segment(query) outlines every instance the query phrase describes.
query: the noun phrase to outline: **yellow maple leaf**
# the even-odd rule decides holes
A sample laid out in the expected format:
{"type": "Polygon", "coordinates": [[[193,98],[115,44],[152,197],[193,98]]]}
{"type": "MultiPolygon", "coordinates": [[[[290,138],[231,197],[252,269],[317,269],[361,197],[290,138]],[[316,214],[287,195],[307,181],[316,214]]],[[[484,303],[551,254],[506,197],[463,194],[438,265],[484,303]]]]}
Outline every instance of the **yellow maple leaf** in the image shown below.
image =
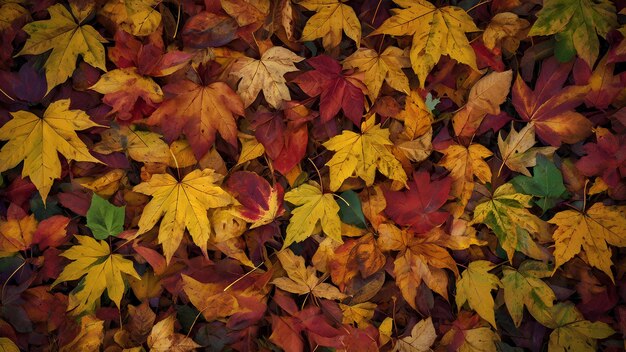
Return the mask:
{"type": "Polygon", "coordinates": [[[308,20],[302,32],[301,41],[311,41],[322,37],[322,43],[325,49],[329,50],[338,46],[342,39],[342,30],[350,38],[355,41],[356,47],[360,47],[361,33],[361,27],[360,22],[352,8],[348,5],[344,4],[345,0],[304,0],[298,4],[311,11],[318,12],[308,20]]]}
{"type": "Polygon", "coordinates": [[[0,220],[0,257],[8,256],[24,250],[28,249],[32,243],[33,237],[38,225],[34,215],[32,214],[21,219],[8,219],[5,221],[0,220]]]}
{"type": "Polygon", "coordinates": [[[276,46],[269,49],[262,55],[260,61],[246,56],[238,58],[234,65],[231,74],[241,79],[238,86],[237,92],[241,97],[245,108],[253,103],[260,91],[262,90],[266,101],[273,107],[277,109],[281,107],[283,101],[288,101],[291,99],[288,87],[285,85],[286,81],[283,76],[288,72],[299,71],[293,64],[304,59],[287,49],[279,46],[276,46]]]}
{"type": "Polygon", "coordinates": [[[376,169],[389,178],[400,182],[406,185],[407,176],[400,163],[389,150],[387,146],[393,145],[389,138],[390,130],[380,128],[380,124],[375,124],[375,117],[373,116],[361,124],[362,135],[345,129],[341,135],[335,136],[323,144],[326,149],[336,152],[326,164],[330,169],[330,189],[334,191],[338,190],[346,179],[354,174],[364,180],[367,186],[371,186],[375,181],[376,169]]]}
{"type": "Polygon", "coordinates": [[[100,297],[106,290],[109,297],[119,308],[125,287],[124,281],[125,273],[140,280],[140,277],[133,267],[133,262],[118,254],[112,254],[109,245],[104,241],[98,241],[88,236],[75,235],[79,243],[59,255],[74,261],[67,265],[52,285],[53,287],[62,282],[75,280],[83,278],[69,296],[68,311],[73,310],[76,315],[83,312],[93,310],[100,297]]]}
{"type": "Polygon", "coordinates": [[[91,26],[77,23],[71,13],[60,3],[47,8],[51,19],[32,22],[24,26],[23,30],[30,36],[22,49],[17,55],[39,55],[52,50],[44,65],[48,87],[47,92],[56,86],[66,81],[74,72],[78,55],[81,55],[85,62],[106,72],[105,57],[105,50],[102,44],[108,42],[91,26]]]}
{"type": "Polygon", "coordinates": [[[501,283],[497,276],[488,272],[496,266],[488,261],[481,260],[470,262],[467,268],[461,275],[461,279],[457,281],[456,303],[459,311],[464,303],[468,302],[469,306],[478,313],[481,317],[487,321],[495,328],[496,326],[494,308],[494,301],[490,291],[501,286],[501,283]]]}
{"type": "Polygon", "coordinates": [[[174,327],[176,320],[174,315],[171,315],[157,323],[152,328],[150,334],[147,339],[147,343],[151,351],[176,352],[185,352],[194,351],[201,347],[192,339],[182,334],[177,333],[174,331],[174,327]]]}
{"type": "Polygon", "coordinates": [[[550,318],[550,309],[556,299],[555,292],[541,279],[550,276],[551,272],[548,268],[547,264],[537,261],[527,260],[521,264],[517,270],[508,266],[504,266],[502,271],[503,273],[502,281],[504,292],[504,300],[507,308],[516,327],[519,327],[523,319],[524,305],[532,315],[540,322],[550,318]]]}
{"type": "Polygon", "coordinates": [[[355,53],[344,59],[343,64],[344,68],[356,69],[365,73],[365,77],[364,82],[368,89],[369,94],[372,99],[377,99],[384,80],[394,89],[409,95],[410,88],[409,85],[409,80],[402,70],[404,68],[410,67],[410,60],[406,52],[396,47],[389,46],[380,54],[374,50],[367,48],[359,48],[355,53]]]}
{"type": "Polygon", "coordinates": [[[411,329],[411,335],[398,339],[394,347],[393,352],[427,352],[432,351],[431,347],[437,338],[437,334],[431,317],[420,321],[411,329]]]}
{"type": "Polygon", "coordinates": [[[412,35],[413,39],[410,55],[411,66],[419,79],[421,87],[423,87],[428,74],[437,63],[442,55],[448,55],[452,58],[477,70],[475,54],[464,33],[479,31],[472,19],[461,7],[449,6],[437,8],[427,0],[393,0],[403,9],[392,9],[393,16],[388,19],[370,35],[385,34],[397,36],[412,35]]]}
{"type": "Polygon", "coordinates": [[[488,164],[483,159],[492,156],[492,152],[485,147],[479,144],[472,144],[468,147],[456,144],[452,144],[443,151],[444,157],[440,160],[439,164],[450,171],[450,176],[453,180],[450,193],[459,200],[455,203],[451,204],[451,213],[457,218],[462,215],[470,199],[474,189],[474,176],[483,184],[491,180],[492,174],[488,164]]]}
{"type": "Polygon", "coordinates": [[[106,3],[100,11],[99,14],[110,19],[119,25],[122,30],[136,36],[146,36],[154,32],[158,28],[161,23],[162,17],[160,11],[156,8],[161,2],[157,0],[113,0],[106,3]]]}
{"type": "Polygon", "coordinates": [[[611,269],[612,264],[611,257],[612,253],[607,244],[626,248],[626,222],[625,207],[612,207],[599,203],[594,203],[585,213],[573,210],[566,210],[558,213],[547,222],[558,225],[553,234],[556,247],[554,253],[556,261],[555,270],[583,250],[585,254],[584,260],[590,265],[603,271],[615,282],[611,269]]]}
{"type": "Polygon", "coordinates": [[[576,351],[577,352],[591,352],[598,351],[596,339],[604,339],[616,333],[607,323],[599,321],[593,322],[586,320],[573,303],[568,301],[566,302],[555,304],[551,309],[550,319],[546,321],[540,321],[541,324],[549,328],[554,329],[550,335],[549,345],[549,351],[560,352],[576,351]]]}
{"type": "Polygon", "coordinates": [[[366,302],[356,304],[352,305],[347,305],[340,303],[339,306],[343,313],[342,324],[348,324],[355,323],[360,328],[365,328],[371,325],[369,321],[374,316],[375,310],[377,306],[375,303],[367,302],[366,302]]]}
{"type": "Polygon", "coordinates": [[[70,99],[56,101],[49,105],[41,118],[28,111],[19,111],[11,113],[13,119],[0,128],[0,140],[9,140],[0,150],[0,173],[16,166],[23,160],[22,177],[28,177],[40,192],[44,205],[54,179],[61,177],[61,165],[57,152],[61,153],[66,159],[99,163],[99,161],[90,154],[88,148],[80,139],[75,131],[101,126],[91,121],[86,113],[81,110],[69,110],[70,99]]]}
{"type": "Polygon", "coordinates": [[[283,268],[287,273],[288,277],[278,277],[271,282],[279,288],[285,291],[301,295],[310,293],[317,297],[333,300],[348,297],[340,292],[338,288],[330,284],[322,282],[323,280],[317,277],[315,268],[311,266],[307,267],[303,257],[295,255],[290,249],[281,250],[277,255],[283,268]]]}
{"type": "Polygon", "coordinates": [[[134,191],[153,196],[152,200],[145,207],[138,224],[139,228],[137,235],[142,234],[152,229],[159,219],[163,217],[159,230],[158,240],[163,246],[163,250],[168,264],[179,246],[183,236],[185,228],[187,228],[193,240],[201,249],[205,257],[210,233],[210,224],[207,214],[208,209],[226,206],[232,203],[232,197],[216,184],[222,180],[223,176],[210,169],[200,170],[196,169],[185,176],[180,182],[168,174],[157,174],[152,176],[150,180],[134,187],[134,191]]]}
{"type": "Polygon", "coordinates": [[[332,194],[323,194],[318,185],[311,181],[312,184],[304,184],[285,193],[284,200],[296,206],[291,212],[290,222],[286,230],[286,236],[283,247],[286,248],[294,242],[299,242],[303,241],[315,233],[320,228],[329,237],[341,243],[341,221],[338,214],[340,208],[334,199],[332,194]]]}

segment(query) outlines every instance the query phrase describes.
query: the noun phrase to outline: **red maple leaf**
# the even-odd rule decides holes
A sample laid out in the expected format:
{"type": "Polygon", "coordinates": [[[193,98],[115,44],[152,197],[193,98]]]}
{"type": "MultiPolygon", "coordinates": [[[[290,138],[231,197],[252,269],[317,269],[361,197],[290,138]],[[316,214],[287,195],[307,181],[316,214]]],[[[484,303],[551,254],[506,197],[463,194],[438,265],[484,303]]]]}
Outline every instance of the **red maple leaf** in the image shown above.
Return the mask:
{"type": "Polygon", "coordinates": [[[341,65],[334,59],[326,55],[321,55],[307,60],[307,61],[315,70],[307,72],[297,77],[293,82],[297,83],[304,92],[311,97],[320,96],[320,114],[323,122],[327,122],[337,115],[341,109],[346,117],[358,126],[361,122],[364,103],[364,95],[363,91],[365,87],[361,81],[352,76],[343,74],[341,65]]]}
{"type": "Polygon", "coordinates": [[[428,172],[415,172],[413,176],[413,182],[410,189],[406,191],[384,191],[384,195],[387,201],[386,214],[399,225],[410,226],[412,230],[418,233],[424,233],[444,223],[450,213],[439,210],[447,200],[451,186],[451,178],[445,178],[441,180],[431,182],[430,177],[428,172]]]}

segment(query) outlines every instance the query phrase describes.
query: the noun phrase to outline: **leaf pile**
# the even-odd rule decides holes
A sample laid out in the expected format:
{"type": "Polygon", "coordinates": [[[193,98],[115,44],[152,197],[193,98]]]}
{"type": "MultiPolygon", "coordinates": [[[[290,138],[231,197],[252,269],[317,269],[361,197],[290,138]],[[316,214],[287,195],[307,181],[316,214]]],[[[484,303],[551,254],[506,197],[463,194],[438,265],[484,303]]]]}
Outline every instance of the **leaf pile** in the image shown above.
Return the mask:
{"type": "Polygon", "coordinates": [[[626,2],[615,0],[163,0],[0,0],[0,351],[348,351],[624,351],[626,325],[626,2]]]}

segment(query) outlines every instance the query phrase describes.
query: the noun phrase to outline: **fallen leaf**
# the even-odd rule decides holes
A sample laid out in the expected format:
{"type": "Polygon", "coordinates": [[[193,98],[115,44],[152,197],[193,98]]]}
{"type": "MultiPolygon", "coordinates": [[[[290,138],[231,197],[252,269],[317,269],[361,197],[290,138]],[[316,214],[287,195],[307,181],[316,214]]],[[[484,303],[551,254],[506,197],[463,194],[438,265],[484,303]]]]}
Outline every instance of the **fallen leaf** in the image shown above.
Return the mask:
{"type": "Polygon", "coordinates": [[[107,42],[91,25],[79,25],[85,19],[77,16],[78,24],[73,15],[60,3],[47,8],[51,19],[28,23],[23,29],[29,36],[22,50],[15,55],[38,55],[52,50],[44,65],[48,87],[46,93],[50,92],[54,87],[66,81],[72,74],[76,67],[76,61],[79,55],[89,64],[106,72],[105,57],[105,50],[102,44],[107,42]]]}
{"type": "Polygon", "coordinates": [[[125,289],[124,276],[129,275],[138,279],[140,278],[133,266],[133,262],[118,254],[113,254],[108,244],[104,241],[98,241],[87,236],[74,235],[79,243],[59,255],[74,261],[65,267],[57,279],[53,282],[52,287],[64,282],[81,279],[80,283],[70,294],[67,310],[79,315],[87,311],[92,311],[106,289],[109,298],[120,308],[121,300],[125,289]]]}
{"type": "Polygon", "coordinates": [[[18,111],[10,114],[14,117],[0,128],[0,140],[9,140],[0,150],[0,173],[16,166],[23,161],[22,177],[29,177],[40,193],[44,204],[55,179],[60,177],[62,169],[57,153],[61,153],[67,160],[85,161],[99,163],[99,161],[90,154],[88,148],[78,136],[75,131],[100,126],[90,120],[88,114],[81,110],[70,110],[70,99],[56,101],[50,104],[44,113],[42,118],[28,111],[18,111]]]}
{"type": "Polygon", "coordinates": [[[317,12],[307,22],[302,32],[301,41],[311,41],[322,37],[322,43],[325,49],[329,50],[338,46],[342,39],[342,32],[344,33],[355,42],[357,48],[360,47],[361,35],[361,27],[360,22],[352,8],[348,5],[344,4],[344,0],[306,0],[298,2],[298,5],[302,6],[308,10],[317,12]]]}
{"type": "Polygon", "coordinates": [[[138,224],[139,228],[137,235],[145,233],[152,229],[157,222],[163,217],[159,230],[159,243],[163,245],[163,250],[168,264],[179,246],[184,234],[184,229],[188,229],[193,240],[200,248],[205,256],[210,232],[210,224],[207,214],[207,209],[226,206],[232,203],[232,197],[216,184],[224,178],[211,169],[200,170],[196,169],[189,173],[180,182],[168,174],[154,174],[149,181],[136,185],[133,190],[154,197],[145,207],[138,224]]]}
{"type": "Polygon", "coordinates": [[[389,46],[380,54],[371,49],[365,48],[360,48],[350,56],[344,59],[343,63],[343,67],[347,69],[356,69],[365,73],[365,77],[364,82],[368,89],[369,95],[372,99],[376,99],[379,95],[383,82],[387,82],[389,86],[397,90],[406,94],[410,93],[409,80],[402,70],[404,68],[410,67],[410,61],[406,52],[394,46],[389,46]]]}
{"type": "Polygon", "coordinates": [[[231,74],[240,79],[237,91],[246,107],[253,103],[260,91],[262,90],[265,98],[269,105],[275,108],[281,108],[283,101],[287,101],[291,100],[290,94],[284,77],[285,73],[290,72],[299,71],[293,64],[305,59],[285,48],[276,46],[266,51],[261,57],[259,61],[245,56],[237,59],[233,67],[231,74]]]}
{"type": "Polygon", "coordinates": [[[312,182],[309,184],[304,184],[285,193],[284,200],[296,206],[291,212],[291,216],[286,232],[286,236],[282,248],[286,248],[294,242],[302,242],[320,229],[329,237],[338,242],[342,242],[341,235],[341,222],[338,213],[340,209],[332,195],[334,194],[324,194],[316,183],[312,182]]]}
{"type": "Polygon", "coordinates": [[[345,129],[341,135],[335,136],[323,144],[324,148],[336,152],[326,164],[330,171],[330,189],[334,191],[338,190],[346,179],[354,175],[358,176],[370,187],[374,182],[377,170],[389,178],[406,184],[406,175],[400,163],[386,147],[392,145],[389,139],[389,130],[380,128],[380,124],[375,124],[374,116],[361,124],[361,135],[345,129]]]}
{"type": "Polygon", "coordinates": [[[165,351],[184,352],[193,351],[201,347],[201,346],[185,335],[174,332],[175,316],[171,315],[155,324],[152,328],[150,335],[148,336],[147,343],[151,351],[165,351]]]}
{"type": "Polygon", "coordinates": [[[457,290],[456,301],[459,311],[466,301],[470,308],[474,309],[480,316],[491,324],[496,329],[496,324],[494,312],[494,301],[491,295],[491,291],[498,288],[502,285],[497,276],[489,273],[495,266],[491,263],[483,260],[471,261],[467,268],[461,275],[461,279],[457,281],[457,290]]]}
{"type": "Polygon", "coordinates": [[[532,147],[536,144],[535,135],[535,127],[531,124],[526,125],[521,131],[516,131],[512,123],[510,132],[504,140],[501,132],[498,136],[498,146],[503,163],[511,170],[522,174],[528,177],[532,176],[527,168],[534,167],[537,163],[537,155],[550,156],[555,152],[556,147],[532,147]]]}
{"type": "Polygon", "coordinates": [[[453,59],[468,66],[477,71],[475,54],[464,33],[479,31],[472,19],[463,9],[455,6],[446,6],[438,9],[432,4],[425,0],[410,1],[406,0],[393,0],[403,9],[392,9],[392,16],[388,19],[370,35],[384,34],[396,36],[409,35],[414,36],[410,52],[410,58],[413,70],[417,74],[421,87],[424,87],[426,79],[431,70],[439,61],[441,55],[448,55],[453,59]]]}

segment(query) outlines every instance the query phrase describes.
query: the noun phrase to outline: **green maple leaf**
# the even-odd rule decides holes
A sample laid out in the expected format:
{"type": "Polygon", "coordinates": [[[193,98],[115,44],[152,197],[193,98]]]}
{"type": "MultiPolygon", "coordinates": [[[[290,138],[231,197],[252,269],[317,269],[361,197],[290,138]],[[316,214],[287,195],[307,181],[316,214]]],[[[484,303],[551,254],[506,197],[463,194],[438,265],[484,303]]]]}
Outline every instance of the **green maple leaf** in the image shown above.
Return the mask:
{"type": "Polygon", "coordinates": [[[566,192],[563,180],[562,174],[558,168],[543,155],[537,155],[537,164],[533,169],[533,177],[529,177],[521,175],[514,178],[511,182],[514,186],[516,190],[525,194],[532,195],[540,199],[533,201],[537,206],[541,207],[544,212],[550,209],[556,205],[560,199],[566,192]]]}

